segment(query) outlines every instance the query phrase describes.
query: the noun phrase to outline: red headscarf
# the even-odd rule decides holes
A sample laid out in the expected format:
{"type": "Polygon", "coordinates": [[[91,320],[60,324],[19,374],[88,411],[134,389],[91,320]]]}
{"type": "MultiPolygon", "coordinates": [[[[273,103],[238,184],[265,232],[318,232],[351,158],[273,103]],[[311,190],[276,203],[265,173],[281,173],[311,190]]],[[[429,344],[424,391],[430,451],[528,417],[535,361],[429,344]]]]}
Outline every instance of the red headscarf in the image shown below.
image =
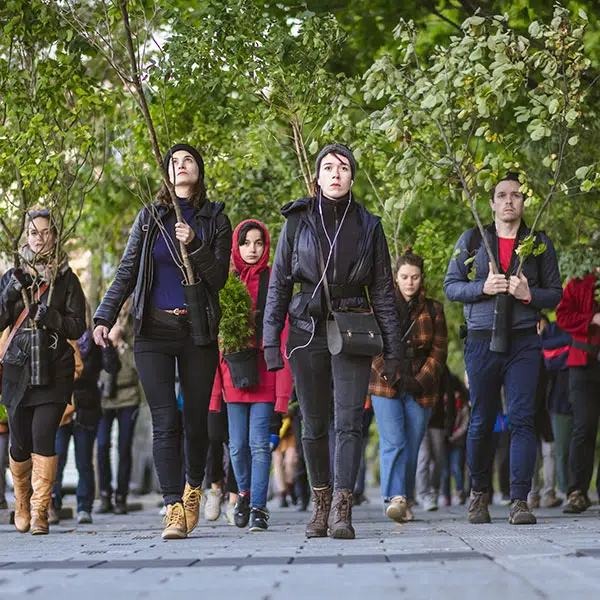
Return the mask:
{"type": "Polygon", "coordinates": [[[254,219],[250,219],[241,222],[236,228],[233,234],[232,255],[232,260],[234,268],[238,273],[240,278],[246,285],[253,300],[253,309],[256,303],[258,291],[259,276],[262,271],[269,268],[268,264],[270,253],[270,238],[269,233],[265,225],[259,221],[254,219]],[[263,254],[257,263],[253,265],[246,263],[242,258],[240,253],[238,236],[241,228],[247,223],[251,223],[263,232],[264,250],[263,254]]]}

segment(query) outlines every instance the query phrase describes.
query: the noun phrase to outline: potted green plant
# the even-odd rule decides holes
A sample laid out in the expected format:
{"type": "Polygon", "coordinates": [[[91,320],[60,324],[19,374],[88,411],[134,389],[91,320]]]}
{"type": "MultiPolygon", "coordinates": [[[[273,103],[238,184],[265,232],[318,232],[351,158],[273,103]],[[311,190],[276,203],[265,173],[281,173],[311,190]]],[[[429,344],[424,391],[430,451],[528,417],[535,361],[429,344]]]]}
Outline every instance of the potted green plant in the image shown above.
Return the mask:
{"type": "Polygon", "coordinates": [[[255,344],[255,334],[253,322],[252,299],[244,283],[235,274],[231,273],[219,296],[222,314],[219,330],[219,342],[223,357],[228,366],[234,388],[246,388],[259,384],[258,359],[259,349],[255,344]]]}

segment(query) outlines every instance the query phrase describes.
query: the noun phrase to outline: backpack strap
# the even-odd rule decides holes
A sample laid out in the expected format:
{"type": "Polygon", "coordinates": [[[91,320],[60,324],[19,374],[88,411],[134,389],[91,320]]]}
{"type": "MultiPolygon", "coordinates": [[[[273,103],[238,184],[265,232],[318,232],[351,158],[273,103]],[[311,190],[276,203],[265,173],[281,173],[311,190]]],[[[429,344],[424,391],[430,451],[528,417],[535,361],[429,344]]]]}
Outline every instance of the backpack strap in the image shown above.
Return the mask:
{"type": "Polygon", "coordinates": [[[293,249],[295,240],[296,232],[298,228],[300,222],[301,216],[301,212],[292,212],[287,218],[286,231],[286,235],[289,246],[293,249]]]}
{"type": "Polygon", "coordinates": [[[267,296],[270,276],[269,268],[265,268],[259,275],[259,281],[256,308],[255,328],[256,340],[256,347],[260,349],[263,335],[263,322],[267,296]]]}
{"type": "Polygon", "coordinates": [[[437,314],[437,313],[433,299],[427,298],[426,301],[427,306],[432,322],[435,328],[435,322],[437,314]]]}

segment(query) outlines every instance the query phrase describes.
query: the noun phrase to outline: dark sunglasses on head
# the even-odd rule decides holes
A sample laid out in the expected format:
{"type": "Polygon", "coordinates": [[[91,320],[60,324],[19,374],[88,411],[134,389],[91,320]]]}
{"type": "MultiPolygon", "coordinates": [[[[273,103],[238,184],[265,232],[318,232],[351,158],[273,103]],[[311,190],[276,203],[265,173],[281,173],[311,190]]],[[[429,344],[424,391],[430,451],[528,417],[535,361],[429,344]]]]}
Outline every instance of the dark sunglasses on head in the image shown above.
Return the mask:
{"type": "Polygon", "coordinates": [[[50,211],[47,209],[42,209],[38,211],[28,211],[28,216],[32,219],[34,219],[38,217],[44,217],[49,218],[50,216],[50,211]]]}

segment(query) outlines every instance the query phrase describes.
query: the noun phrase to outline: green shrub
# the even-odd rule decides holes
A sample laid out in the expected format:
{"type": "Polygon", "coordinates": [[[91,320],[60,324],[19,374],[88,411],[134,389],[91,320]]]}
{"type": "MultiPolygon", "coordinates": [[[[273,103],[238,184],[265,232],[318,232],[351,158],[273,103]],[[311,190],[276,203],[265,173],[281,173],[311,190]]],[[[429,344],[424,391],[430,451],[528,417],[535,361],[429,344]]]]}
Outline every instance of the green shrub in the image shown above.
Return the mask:
{"type": "Polygon", "coordinates": [[[225,285],[220,293],[220,301],[222,312],[222,317],[219,329],[219,339],[220,347],[224,354],[236,352],[253,346],[254,331],[252,313],[252,300],[244,283],[235,274],[230,274],[225,285]]]}

